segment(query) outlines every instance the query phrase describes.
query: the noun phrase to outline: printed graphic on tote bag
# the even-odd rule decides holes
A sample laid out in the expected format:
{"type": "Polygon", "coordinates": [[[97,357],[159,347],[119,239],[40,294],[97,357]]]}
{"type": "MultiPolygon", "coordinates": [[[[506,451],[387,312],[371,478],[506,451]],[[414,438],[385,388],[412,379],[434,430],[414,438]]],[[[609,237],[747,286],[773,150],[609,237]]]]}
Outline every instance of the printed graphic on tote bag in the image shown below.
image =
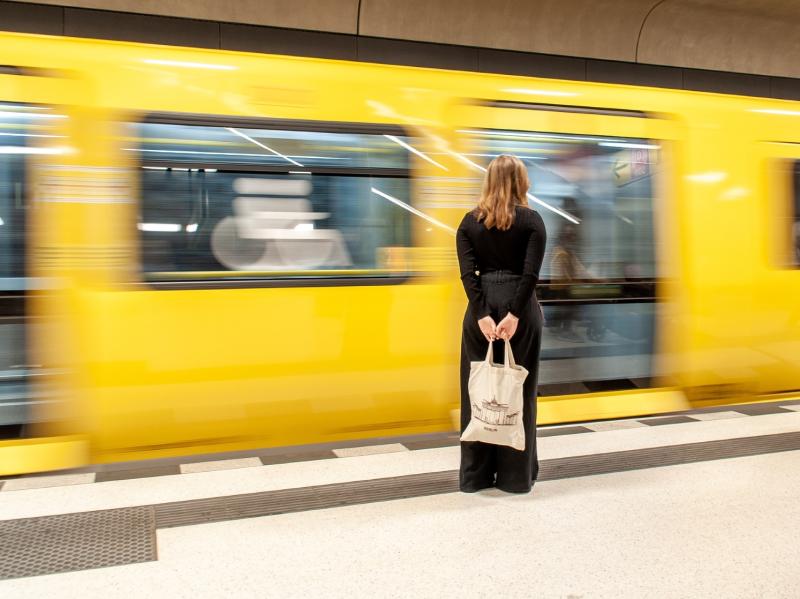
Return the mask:
{"type": "Polygon", "coordinates": [[[490,400],[482,400],[480,404],[472,403],[472,413],[475,418],[488,425],[505,426],[512,426],[517,424],[519,415],[519,410],[509,413],[510,405],[498,402],[493,396],[490,400]]]}

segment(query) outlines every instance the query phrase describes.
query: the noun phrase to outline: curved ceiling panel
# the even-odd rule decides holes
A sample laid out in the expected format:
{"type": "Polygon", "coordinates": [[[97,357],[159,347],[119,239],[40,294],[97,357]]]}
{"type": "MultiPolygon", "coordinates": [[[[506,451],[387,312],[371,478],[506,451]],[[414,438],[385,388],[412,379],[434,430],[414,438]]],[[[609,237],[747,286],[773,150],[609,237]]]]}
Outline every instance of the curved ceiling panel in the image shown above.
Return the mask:
{"type": "Polygon", "coordinates": [[[247,24],[355,34],[358,20],[358,0],[160,0],[156,2],[143,2],[139,0],[19,0],[33,4],[44,4],[155,15],[247,24]]]}
{"type": "Polygon", "coordinates": [[[153,3],[138,0],[16,0],[22,2],[246,24],[458,45],[641,63],[800,78],[800,0],[493,0],[254,0],[162,0],[153,3]]]}
{"type": "Polygon", "coordinates": [[[363,35],[523,51],[627,61],[635,61],[637,41],[641,25],[650,9],[657,4],[657,0],[540,0],[496,0],[492,2],[476,0],[362,0],[359,34],[363,35]]]}
{"type": "Polygon", "coordinates": [[[637,58],[637,62],[800,78],[800,3],[795,0],[666,0],[653,10],[643,27],[637,58]]]}

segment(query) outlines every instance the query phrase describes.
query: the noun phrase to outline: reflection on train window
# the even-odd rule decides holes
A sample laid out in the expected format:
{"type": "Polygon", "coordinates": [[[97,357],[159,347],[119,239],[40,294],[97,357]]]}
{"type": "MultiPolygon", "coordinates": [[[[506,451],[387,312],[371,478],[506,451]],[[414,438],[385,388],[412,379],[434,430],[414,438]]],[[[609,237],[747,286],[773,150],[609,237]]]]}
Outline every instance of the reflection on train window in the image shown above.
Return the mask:
{"type": "Polygon", "coordinates": [[[791,228],[790,237],[791,241],[790,256],[790,264],[795,267],[800,267],[800,161],[794,161],[792,167],[792,189],[793,187],[792,204],[790,214],[791,222],[790,224],[791,228]]]}
{"type": "Polygon", "coordinates": [[[139,128],[140,146],[129,150],[139,153],[142,162],[140,230],[143,268],[147,279],[156,281],[312,277],[392,277],[407,276],[412,212],[409,195],[407,146],[414,140],[396,135],[357,132],[301,131],[155,123],[144,123],[139,128]]]}
{"type": "Polygon", "coordinates": [[[659,170],[660,144],[646,139],[514,131],[468,130],[475,153],[467,157],[483,167],[495,156],[506,153],[518,156],[527,166],[531,183],[529,205],[540,213],[546,223],[548,241],[537,295],[542,302],[546,326],[542,349],[541,391],[544,395],[648,386],[651,378],[655,315],[658,305],[655,301],[656,268],[653,231],[653,200],[654,178],[659,170]]]}
{"type": "Polygon", "coordinates": [[[507,131],[470,131],[481,138],[480,154],[468,155],[474,161],[485,166],[494,156],[504,153],[516,155],[527,165],[531,183],[529,202],[543,216],[548,232],[548,254],[542,266],[541,278],[547,280],[617,279],[652,279],[655,274],[653,235],[652,176],[658,167],[659,145],[648,140],[507,131]]]}
{"type": "Polygon", "coordinates": [[[21,290],[25,288],[24,280],[25,272],[25,173],[27,156],[39,151],[35,143],[29,143],[45,135],[46,117],[51,115],[41,108],[22,105],[0,103],[0,291],[21,290]]]}

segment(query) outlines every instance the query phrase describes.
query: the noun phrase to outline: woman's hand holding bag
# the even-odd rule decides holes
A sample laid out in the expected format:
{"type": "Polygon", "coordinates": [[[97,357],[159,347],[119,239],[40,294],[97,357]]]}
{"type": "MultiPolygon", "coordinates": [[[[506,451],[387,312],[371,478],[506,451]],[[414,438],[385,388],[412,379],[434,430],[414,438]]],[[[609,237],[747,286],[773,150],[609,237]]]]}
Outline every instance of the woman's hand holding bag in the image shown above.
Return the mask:
{"type": "Polygon", "coordinates": [[[507,341],[511,339],[516,332],[519,320],[520,319],[510,312],[499,322],[496,328],[496,336],[507,341]]]}
{"type": "Polygon", "coordinates": [[[478,325],[482,333],[486,339],[490,342],[496,340],[498,337],[496,330],[497,325],[495,323],[494,319],[490,316],[486,316],[478,320],[478,325]]]}

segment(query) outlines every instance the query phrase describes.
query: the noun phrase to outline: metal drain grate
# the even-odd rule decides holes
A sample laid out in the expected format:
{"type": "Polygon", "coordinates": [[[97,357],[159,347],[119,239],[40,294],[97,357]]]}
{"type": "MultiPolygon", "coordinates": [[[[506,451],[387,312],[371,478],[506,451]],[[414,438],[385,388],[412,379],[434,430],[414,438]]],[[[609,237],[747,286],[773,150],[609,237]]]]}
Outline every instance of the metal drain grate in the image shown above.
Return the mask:
{"type": "Polygon", "coordinates": [[[0,580],[112,566],[157,560],[153,507],[138,507],[0,521],[0,580]]]}

